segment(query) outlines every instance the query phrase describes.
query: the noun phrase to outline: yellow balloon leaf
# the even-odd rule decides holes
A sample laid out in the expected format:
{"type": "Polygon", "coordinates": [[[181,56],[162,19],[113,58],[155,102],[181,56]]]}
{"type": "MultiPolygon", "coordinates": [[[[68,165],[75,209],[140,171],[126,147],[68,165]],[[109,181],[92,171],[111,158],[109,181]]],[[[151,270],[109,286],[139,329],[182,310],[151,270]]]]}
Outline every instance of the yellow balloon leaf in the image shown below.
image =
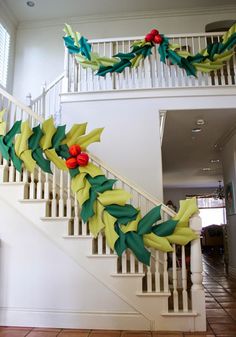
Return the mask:
{"type": "Polygon", "coordinates": [[[77,194],[77,199],[79,203],[80,206],[82,206],[85,201],[89,199],[90,193],[89,194],[91,186],[88,180],[86,178],[85,180],[85,184],[83,188],[78,191],[77,190],[76,196],[77,194]]]}
{"type": "Polygon", "coordinates": [[[72,145],[77,144],[81,145],[80,144],[78,141],[79,137],[85,134],[87,125],[87,123],[83,123],[85,124],[74,124],[70,130],[66,135],[66,137],[63,141],[62,144],[67,144],[69,148],[72,145]]]}
{"type": "Polygon", "coordinates": [[[103,221],[105,225],[105,229],[106,241],[109,247],[113,250],[114,250],[114,247],[115,243],[119,237],[114,228],[114,225],[117,219],[112,216],[106,211],[104,211],[103,214],[103,221]]]}
{"type": "Polygon", "coordinates": [[[188,223],[191,216],[197,212],[198,212],[198,209],[196,201],[196,197],[193,198],[180,201],[180,208],[178,212],[174,218],[172,219],[175,220],[179,220],[177,225],[178,229],[180,227],[188,227],[188,223]]]}
{"type": "Polygon", "coordinates": [[[137,230],[138,224],[142,217],[140,212],[139,212],[136,219],[130,222],[126,225],[121,225],[120,227],[123,233],[128,233],[126,232],[134,231],[136,232],[137,230]]]}
{"type": "Polygon", "coordinates": [[[98,200],[105,206],[113,204],[118,204],[116,205],[124,206],[128,200],[132,197],[129,193],[121,189],[116,189],[118,190],[112,190],[106,191],[103,193],[99,195],[98,200]]]}
{"type": "Polygon", "coordinates": [[[21,123],[21,134],[16,137],[15,144],[15,152],[17,156],[21,158],[21,154],[26,150],[28,149],[28,140],[33,133],[33,132],[30,127],[28,121],[24,121],[26,122],[21,123]]]}
{"type": "Polygon", "coordinates": [[[94,164],[90,162],[91,163],[87,163],[89,164],[85,166],[80,166],[79,169],[81,173],[88,173],[91,177],[95,177],[99,175],[103,175],[104,174],[102,170],[98,167],[94,165],[94,164]]]}
{"type": "Polygon", "coordinates": [[[32,150],[26,150],[21,154],[20,158],[24,163],[26,169],[32,173],[34,170],[36,166],[36,162],[32,157],[32,150]]]}
{"type": "Polygon", "coordinates": [[[3,116],[6,110],[7,109],[2,109],[4,110],[0,111],[0,135],[5,135],[6,129],[6,123],[3,119],[3,116]]]}
{"type": "Polygon", "coordinates": [[[72,178],[71,185],[72,191],[75,193],[84,188],[85,186],[86,180],[85,175],[86,177],[86,173],[81,173],[79,174],[78,174],[74,177],[72,178]]]}
{"type": "Polygon", "coordinates": [[[170,243],[175,244],[184,245],[188,244],[191,241],[198,238],[198,235],[190,228],[176,228],[173,234],[169,236],[165,237],[169,240],[170,243]]]}
{"type": "Polygon", "coordinates": [[[55,164],[57,168],[62,170],[67,171],[68,169],[66,165],[64,160],[59,157],[56,152],[55,149],[46,149],[44,152],[47,158],[55,164]]]}
{"type": "Polygon", "coordinates": [[[98,128],[96,129],[95,129],[86,135],[82,136],[78,138],[78,143],[81,147],[82,149],[86,149],[89,144],[96,142],[100,142],[100,137],[103,130],[103,128],[98,128]]]}
{"type": "Polygon", "coordinates": [[[145,246],[147,247],[154,248],[161,251],[168,252],[173,251],[173,249],[166,237],[162,237],[158,236],[153,233],[148,233],[150,234],[144,234],[143,238],[145,246]]]}
{"type": "Polygon", "coordinates": [[[95,201],[94,204],[93,208],[95,213],[94,216],[89,219],[89,227],[90,231],[93,235],[96,238],[99,233],[105,226],[104,222],[103,221],[103,214],[104,208],[99,202],[95,201]]]}
{"type": "Polygon", "coordinates": [[[44,150],[48,149],[52,147],[52,138],[56,132],[57,129],[55,128],[53,119],[52,117],[43,122],[42,127],[43,132],[44,134],[41,139],[40,141],[40,145],[43,150],[44,150]]]}
{"type": "Polygon", "coordinates": [[[234,24],[233,24],[227,32],[226,31],[222,38],[222,42],[225,43],[230,37],[232,35],[235,33],[236,33],[236,23],[234,24]]]}

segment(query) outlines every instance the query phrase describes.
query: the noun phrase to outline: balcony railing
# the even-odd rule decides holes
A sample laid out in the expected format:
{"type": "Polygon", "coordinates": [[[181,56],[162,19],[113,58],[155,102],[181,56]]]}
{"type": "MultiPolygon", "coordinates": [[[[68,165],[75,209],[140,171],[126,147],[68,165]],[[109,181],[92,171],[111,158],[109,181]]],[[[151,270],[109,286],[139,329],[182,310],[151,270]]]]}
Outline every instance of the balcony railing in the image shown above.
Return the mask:
{"type": "MultiPolygon", "coordinates": [[[[120,74],[108,74],[104,77],[97,76],[95,72],[90,69],[84,69],[76,61],[74,55],[70,55],[66,49],[65,60],[65,73],[64,92],[78,92],[137,89],[198,87],[232,86],[236,84],[236,58],[235,53],[222,69],[203,74],[198,72],[197,77],[187,76],[185,70],[181,69],[177,65],[165,64],[160,61],[160,56],[156,48],[153,48],[153,53],[142,62],[138,68],[127,68],[120,74]]],[[[191,34],[171,35],[167,36],[171,43],[179,44],[181,50],[188,50],[192,55],[205,48],[207,44],[220,41],[223,33],[203,33],[201,34],[191,34]]],[[[142,39],[139,37],[133,38],[123,38],[96,40],[89,41],[92,45],[92,50],[103,56],[111,57],[118,53],[126,53],[130,51],[132,44],[135,40],[142,39]]]]}

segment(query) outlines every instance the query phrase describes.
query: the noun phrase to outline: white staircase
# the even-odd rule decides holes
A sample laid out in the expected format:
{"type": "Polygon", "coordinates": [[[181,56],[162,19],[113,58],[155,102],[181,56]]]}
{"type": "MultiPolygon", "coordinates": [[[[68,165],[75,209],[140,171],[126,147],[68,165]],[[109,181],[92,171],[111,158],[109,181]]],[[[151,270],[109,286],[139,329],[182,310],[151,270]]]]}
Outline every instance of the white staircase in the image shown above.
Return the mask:
{"type": "MultiPolygon", "coordinates": [[[[105,237],[100,234],[96,239],[90,235],[88,223],[82,223],[79,206],[70,189],[70,176],[54,167],[52,176],[39,169],[30,174],[23,168],[21,173],[17,172],[12,163],[0,158],[0,199],[2,218],[0,226],[3,268],[1,279],[4,293],[1,298],[1,308],[0,325],[11,325],[115,329],[202,331],[206,330],[204,292],[202,284],[202,269],[200,239],[195,240],[187,247],[173,245],[174,253],[167,253],[152,251],[151,265],[148,267],[139,262],[131,252],[127,250],[120,258],[106,245],[105,237]],[[61,279],[58,280],[58,268],[49,268],[50,262],[58,265],[57,255],[62,256],[61,279]],[[33,262],[32,275],[27,262],[32,259],[31,254],[36,256],[37,268],[33,262]],[[54,258],[41,254],[37,242],[42,242],[41,250],[50,252],[54,258]],[[84,285],[77,286],[75,279],[70,279],[71,269],[78,279],[78,285],[84,279],[84,285]],[[24,257],[20,259],[21,269],[17,263],[17,252],[24,257]],[[21,278],[22,288],[18,287],[17,277],[21,278]],[[40,275],[36,283],[34,273],[40,275]],[[11,295],[12,292],[17,295],[14,300],[11,295]],[[41,285],[45,282],[47,292],[41,285]],[[22,241],[22,246],[18,240],[18,236],[22,241]],[[29,237],[31,244],[24,237],[29,237]],[[187,259],[191,256],[190,265],[187,259]],[[12,277],[9,283],[8,274],[12,277]],[[61,296],[65,302],[59,300],[61,296]]],[[[152,207],[161,203],[129,182],[97,159],[91,155],[92,161],[102,168],[107,177],[119,179],[116,186],[122,187],[133,195],[131,202],[135,207],[139,207],[144,216],[152,207]]],[[[0,111],[4,106],[7,111],[7,120],[8,128],[17,119],[29,119],[33,127],[45,118],[45,113],[37,114],[0,88],[0,111]]],[[[191,220],[191,227],[199,233],[201,228],[200,218],[196,215],[191,220]]],[[[174,212],[162,204],[162,220],[174,216],[174,212]]],[[[38,104],[37,112],[42,110],[38,104]]]]}

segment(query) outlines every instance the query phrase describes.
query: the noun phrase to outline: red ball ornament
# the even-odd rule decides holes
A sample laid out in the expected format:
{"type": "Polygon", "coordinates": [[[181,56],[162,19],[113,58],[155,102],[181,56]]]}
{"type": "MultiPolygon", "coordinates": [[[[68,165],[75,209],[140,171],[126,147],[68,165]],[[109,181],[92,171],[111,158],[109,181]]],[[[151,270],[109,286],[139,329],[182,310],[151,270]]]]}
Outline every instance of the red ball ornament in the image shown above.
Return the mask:
{"type": "Polygon", "coordinates": [[[77,157],[77,164],[80,166],[86,166],[88,164],[89,158],[88,154],[86,153],[80,153],[77,157]]]}
{"type": "Polygon", "coordinates": [[[164,40],[163,39],[161,35],[157,35],[155,36],[153,41],[157,44],[162,44],[160,43],[164,40]]]}
{"type": "Polygon", "coordinates": [[[151,30],[150,34],[154,35],[154,36],[159,34],[159,31],[156,29],[152,29],[154,30],[151,30]]]}
{"type": "Polygon", "coordinates": [[[150,33],[145,36],[145,41],[148,42],[152,42],[154,38],[154,35],[150,33]]]}
{"type": "Polygon", "coordinates": [[[68,157],[70,158],[66,159],[66,165],[69,169],[73,169],[77,167],[78,167],[78,163],[77,162],[76,157],[68,157]]]}
{"type": "Polygon", "coordinates": [[[81,153],[81,147],[78,145],[76,144],[69,147],[69,152],[71,156],[75,157],[81,153]]]}

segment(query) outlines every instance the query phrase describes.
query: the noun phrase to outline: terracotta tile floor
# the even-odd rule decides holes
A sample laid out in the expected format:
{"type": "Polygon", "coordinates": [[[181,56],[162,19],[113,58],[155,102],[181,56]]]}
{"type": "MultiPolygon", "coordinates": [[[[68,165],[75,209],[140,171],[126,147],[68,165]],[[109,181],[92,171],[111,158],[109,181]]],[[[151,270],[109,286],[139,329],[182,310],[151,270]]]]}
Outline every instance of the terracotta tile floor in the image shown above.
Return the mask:
{"type": "Polygon", "coordinates": [[[216,253],[212,253],[204,256],[204,285],[206,296],[207,326],[207,332],[201,333],[174,332],[126,331],[92,330],[66,329],[31,328],[15,327],[0,327],[0,337],[85,337],[191,337],[195,336],[200,337],[236,337],[236,280],[229,279],[225,273],[222,256],[216,253]]]}

